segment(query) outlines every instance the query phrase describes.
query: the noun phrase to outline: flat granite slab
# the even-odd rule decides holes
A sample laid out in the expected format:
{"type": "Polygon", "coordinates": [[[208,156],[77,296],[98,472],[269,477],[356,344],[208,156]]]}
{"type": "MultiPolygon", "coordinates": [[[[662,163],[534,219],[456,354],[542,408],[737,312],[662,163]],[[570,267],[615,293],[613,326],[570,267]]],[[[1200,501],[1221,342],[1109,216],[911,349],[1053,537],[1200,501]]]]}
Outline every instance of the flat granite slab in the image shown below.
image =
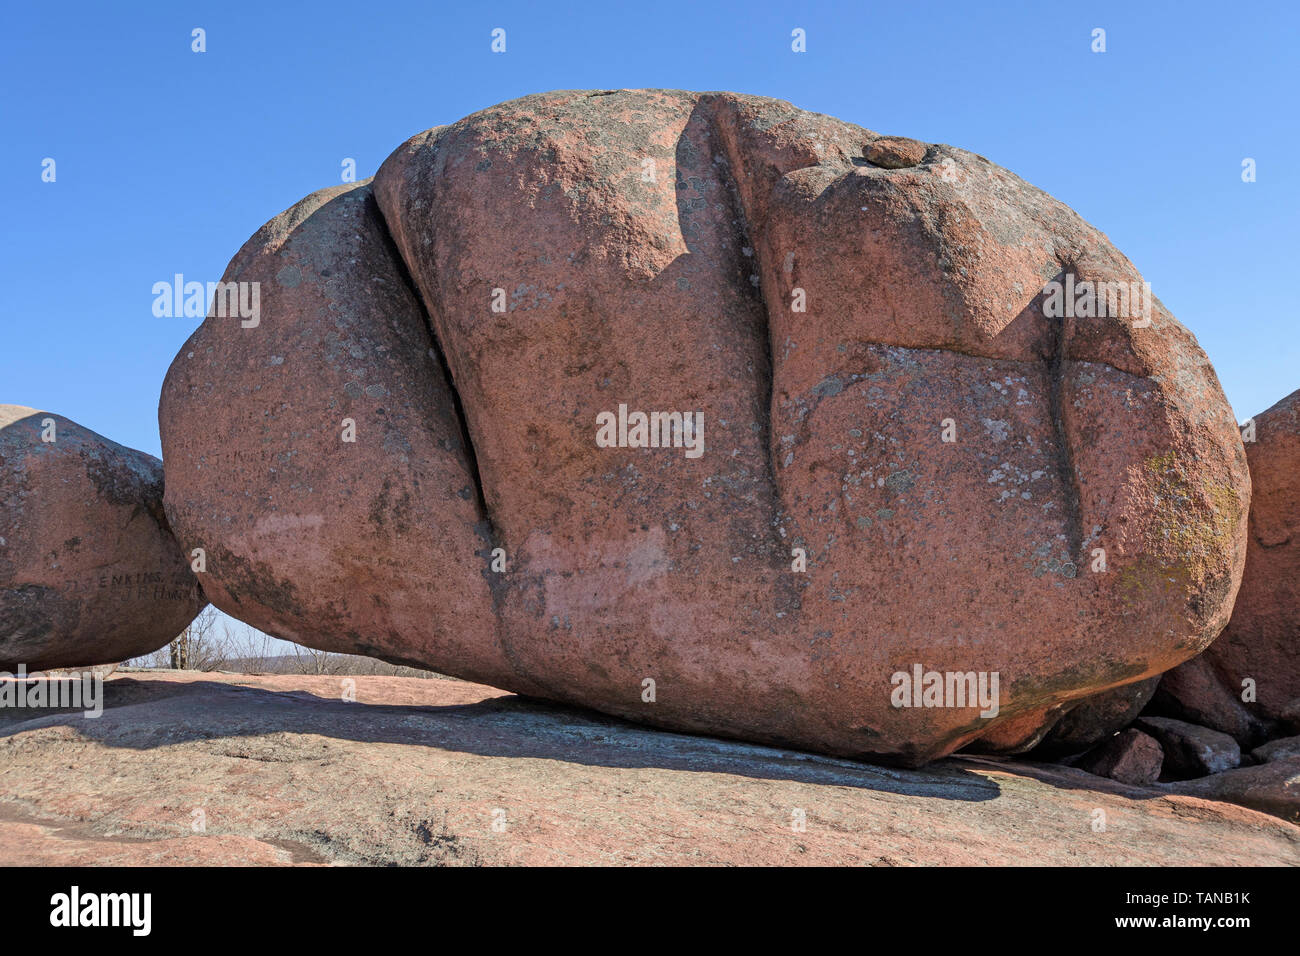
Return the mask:
{"type": "Polygon", "coordinates": [[[770,747],[651,730],[589,712],[521,698],[486,686],[442,678],[354,677],[135,671],[115,674],[104,684],[105,710],[97,719],[73,712],[0,709],[0,864],[412,864],[1215,865],[1300,865],[1300,826],[1253,810],[1153,788],[1129,787],[1069,768],[986,758],[951,757],[919,770],[880,767],[770,747]]]}

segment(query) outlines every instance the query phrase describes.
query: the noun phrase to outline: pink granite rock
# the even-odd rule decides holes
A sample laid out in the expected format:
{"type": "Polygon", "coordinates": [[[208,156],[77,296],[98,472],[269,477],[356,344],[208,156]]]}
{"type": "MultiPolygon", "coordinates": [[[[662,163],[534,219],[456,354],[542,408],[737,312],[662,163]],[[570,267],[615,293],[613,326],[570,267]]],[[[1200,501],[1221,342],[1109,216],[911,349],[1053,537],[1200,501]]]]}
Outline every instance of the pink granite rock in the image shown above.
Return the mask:
{"type": "Polygon", "coordinates": [[[1151,715],[1173,717],[1229,734],[1242,746],[1251,746],[1268,737],[1269,724],[1240,699],[1241,688],[1234,689],[1221,674],[1208,654],[1201,654],[1164,674],[1146,711],[1151,715]]]}
{"type": "Polygon", "coordinates": [[[1284,757],[1256,766],[1242,767],[1195,779],[1164,785],[1167,792],[1236,804],[1278,817],[1294,824],[1300,824],[1300,757],[1284,757]]]}
{"type": "Polygon", "coordinates": [[[1078,768],[1097,775],[1111,778],[1132,785],[1151,785],[1160,778],[1164,757],[1162,747],[1156,739],[1139,730],[1130,728],[1107,739],[1086,755],[1076,764],[1078,768]]]}
{"type": "Polygon", "coordinates": [[[1275,760],[1290,758],[1300,759],[1300,735],[1275,739],[1253,750],[1252,755],[1258,763],[1265,763],[1275,760]]]}

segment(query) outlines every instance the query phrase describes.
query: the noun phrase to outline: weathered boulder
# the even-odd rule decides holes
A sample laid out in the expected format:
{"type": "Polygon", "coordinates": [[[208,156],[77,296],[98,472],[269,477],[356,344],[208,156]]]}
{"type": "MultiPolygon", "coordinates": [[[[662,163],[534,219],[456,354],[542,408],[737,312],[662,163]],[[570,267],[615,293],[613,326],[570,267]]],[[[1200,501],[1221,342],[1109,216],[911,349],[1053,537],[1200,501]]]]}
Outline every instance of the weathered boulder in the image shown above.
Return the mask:
{"type": "Polygon", "coordinates": [[[1246,450],[1253,489],[1249,518],[1246,560],[1241,586],[1227,628],[1202,656],[1202,665],[1186,665],[1173,673],[1195,666],[1212,675],[1218,687],[1208,687],[1200,676],[1184,682],[1179,676],[1163,690],[1170,695],[1169,708],[1200,712],[1208,725],[1230,734],[1246,745],[1256,742],[1284,718],[1300,687],[1300,391],[1296,391],[1252,419],[1247,428],[1246,450]],[[1231,700],[1231,705],[1206,706],[1209,700],[1231,700]]]}
{"type": "Polygon", "coordinates": [[[1249,482],[1237,427],[1206,357],[1103,235],[1058,202],[983,158],[945,145],[911,144],[765,98],[668,90],[532,95],[415,136],[388,158],[373,181],[315,193],[262,228],[231,261],[225,282],[260,282],[260,321],[210,316],[173,361],[160,402],[169,517],[185,547],[209,551],[204,588],[217,606],[273,634],[317,647],[370,654],[668,727],[916,764],[980,740],[986,749],[1024,750],[1072,700],[1160,673],[1201,650],[1225,625],[1242,565],[1249,482]],[[1081,291],[1100,281],[1132,292],[1100,319],[1081,291]],[[659,413],[651,444],[642,413],[659,413]]]}
{"type": "Polygon", "coordinates": [[[163,515],[163,469],[158,459],[115,443],[61,416],[13,405],[0,405],[0,670],[12,672],[22,664],[29,671],[113,663],[158,649],[180,633],[206,604],[163,515]]]}

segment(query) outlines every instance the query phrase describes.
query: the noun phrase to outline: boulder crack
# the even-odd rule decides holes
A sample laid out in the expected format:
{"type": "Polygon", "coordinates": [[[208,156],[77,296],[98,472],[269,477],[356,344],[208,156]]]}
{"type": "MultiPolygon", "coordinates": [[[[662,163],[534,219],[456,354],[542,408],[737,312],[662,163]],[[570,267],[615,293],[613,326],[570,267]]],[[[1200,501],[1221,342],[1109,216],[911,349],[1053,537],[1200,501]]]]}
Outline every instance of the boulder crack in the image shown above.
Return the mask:
{"type": "Polygon", "coordinates": [[[486,499],[482,476],[468,424],[468,419],[451,368],[439,339],[428,307],[389,229],[381,209],[373,193],[367,198],[384,239],[387,250],[402,280],[418,307],[430,344],[430,350],[440,367],[450,395],[459,426],[462,447],[473,483],[479,512],[487,527],[487,539],[494,548],[498,542],[497,529],[486,499]]]}
{"type": "Polygon", "coordinates": [[[1068,352],[1072,319],[1061,317],[1050,321],[1054,330],[1055,346],[1049,369],[1048,403],[1057,443],[1057,464],[1065,501],[1066,534],[1071,555],[1076,562],[1082,561],[1082,531],[1081,494],[1077,470],[1066,423],[1066,378],[1069,363],[1068,352]]]}

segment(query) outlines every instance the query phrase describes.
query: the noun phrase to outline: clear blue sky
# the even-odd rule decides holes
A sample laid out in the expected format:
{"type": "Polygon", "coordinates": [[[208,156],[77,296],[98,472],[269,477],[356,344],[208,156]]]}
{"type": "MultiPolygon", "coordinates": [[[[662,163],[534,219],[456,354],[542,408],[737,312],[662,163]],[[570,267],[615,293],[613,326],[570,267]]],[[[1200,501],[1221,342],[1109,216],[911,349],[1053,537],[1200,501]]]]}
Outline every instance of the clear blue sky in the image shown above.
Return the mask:
{"type": "Polygon", "coordinates": [[[666,87],[733,90],[773,96],[883,132],[951,143],[987,156],[1068,203],[1110,236],[1209,353],[1240,420],[1300,387],[1295,280],[1300,199],[1297,3],[774,3],[338,3],[95,2],[10,4],[0,38],[2,169],[9,186],[0,270],[0,400],[59,412],[122,443],[159,454],[156,405],[164,371],[197,320],[153,317],[151,286],[178,273],[202,281],[219,279],[229,258],[261,223],[308,193],[340,181],[340,162],[352,156],[364,178],[410,134],[509,98],[555,88],[666,87]],[[1107,53],[1090,52],[1094,27],[1107,30],[1107,53]],[[507,30],[507,53],[491,53],[490,32],[507,30]],[[807,31],[807,53],[791,52],[791,29],[807,31]],[[1257,160],[1258,182],[1240,181],[1244,157],[1257,160]],[[207,53],[190,52],[194,27],[206,29],[207,53]],[[41,182],[43,158],[56,159],[57,182],[41,182]]]}

